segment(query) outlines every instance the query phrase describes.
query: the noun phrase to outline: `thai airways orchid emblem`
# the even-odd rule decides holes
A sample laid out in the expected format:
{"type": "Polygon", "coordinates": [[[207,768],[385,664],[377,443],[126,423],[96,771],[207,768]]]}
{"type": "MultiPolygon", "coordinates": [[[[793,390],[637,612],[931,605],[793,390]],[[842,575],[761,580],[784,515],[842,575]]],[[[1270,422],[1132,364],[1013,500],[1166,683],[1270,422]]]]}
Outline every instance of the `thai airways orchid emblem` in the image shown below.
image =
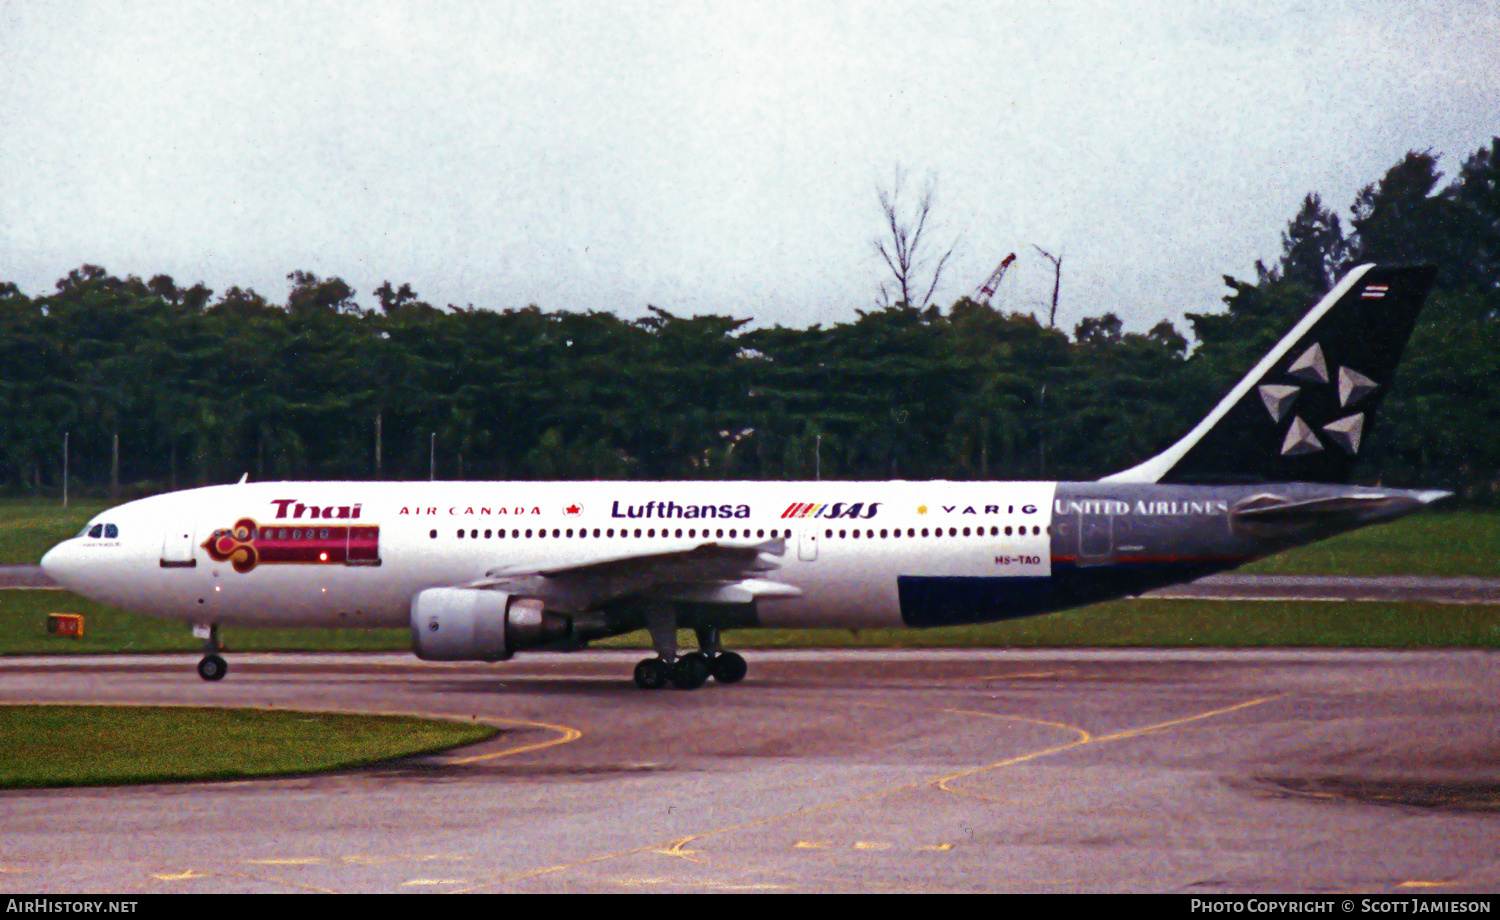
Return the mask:
{"type": "Polygon", "coordinates": [[[379,527],[372,525],[346,526],[308,526],[260,525],[252,518],[241,518],[230,528],[216,530],[202,545],[212,559],[219,562],[229,562],[236,572],[247,573],[262,564],[310,564],[379,565],[379,527]]]}

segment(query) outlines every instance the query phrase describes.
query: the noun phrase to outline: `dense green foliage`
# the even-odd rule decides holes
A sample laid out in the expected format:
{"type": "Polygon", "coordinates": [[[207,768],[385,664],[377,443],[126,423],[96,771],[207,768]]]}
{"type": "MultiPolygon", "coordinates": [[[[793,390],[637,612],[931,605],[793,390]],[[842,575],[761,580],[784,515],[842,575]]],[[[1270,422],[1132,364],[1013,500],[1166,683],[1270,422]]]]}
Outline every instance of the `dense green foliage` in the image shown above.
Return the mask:
{"type": "Polygon", "coordinates": [[[234,779],[346,769],[478,742],[496,734],[493,726],[400,716],[380,716],[276,710],[68,705],[0,705],[0,788],[68,786],[234,779]]]}
{"type": "Polygon", "coordinates": [[[1165,321],[1146,334],[1126,333],[1113,313],[1083,320],[1072,335],[963,299],[945,311],[897,304],[828,328],[759,328],[725,316],[678,317],[661,309],[632,322],[609,313],[433,307],[404,285],[382,284],[367,309],[343,280],[293,271],[287,304],[272,304],[252,290],[183,288],[167,276],[119,278],[94,265],[73,270],[50,295],[29,298],[13,284],[0,284],[0,493],[38,495],[60,489],[63,432],[71,433],[71,478],[97,494],[134,494],[238,478],[427,478],[432,449],[438,478],[943,478],[1091,478],[1136,463],[1181,435],[1348,266],[1363,261],[1436,261],[1441,275],[1361,469],[1363,479],[1455,489],[1474,502],[1494,502],[1500,460],[1500,139],[1471,156],[1445,188],[1432,153],[1411,153],[1355,199],[1347,232],[1314,194],[1287,227],[1282,256],[1252,283],[1228,278],[1227,311],[1188,315],[1195,344],[1165,321]]]}

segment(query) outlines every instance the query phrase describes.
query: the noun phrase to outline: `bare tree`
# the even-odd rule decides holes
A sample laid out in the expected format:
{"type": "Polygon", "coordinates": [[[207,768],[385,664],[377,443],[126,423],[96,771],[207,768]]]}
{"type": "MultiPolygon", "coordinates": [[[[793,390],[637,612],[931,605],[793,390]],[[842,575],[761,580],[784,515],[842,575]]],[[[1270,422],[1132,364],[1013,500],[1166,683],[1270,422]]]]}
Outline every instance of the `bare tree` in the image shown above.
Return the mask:
{"type": "Polygon", "coordinates": [[[1048,324],[1049,328],[1055,327],[1055,316],[1058,304],[1061,268],[1063,255],[1054,256],[1033,243],[1034,248],[1046,259],[1054,265],[1054,283],[1048,324]]]}
{"type": "Polygon", "coordinates": [[[893,293],[899,296],[895,302],[924,309],[928,305],[939,282],[944,265],[953,252],[956,242],[948,247],[937,260],[926,288],[919,301],[914,298],[914,292],[921,290],[921,282],[931,258],[923,249],[925,232],[932,209],[937,180],[931,177],[923,186],[913,205],[902,200],[906,178],[905,171],[897,165],[892,188],[878,188],[879,201],[886,221],[888,236],[877,237],[872,243],[892,274],[892,280],[881,285],[882,306],[891,306],[893,293]]]}

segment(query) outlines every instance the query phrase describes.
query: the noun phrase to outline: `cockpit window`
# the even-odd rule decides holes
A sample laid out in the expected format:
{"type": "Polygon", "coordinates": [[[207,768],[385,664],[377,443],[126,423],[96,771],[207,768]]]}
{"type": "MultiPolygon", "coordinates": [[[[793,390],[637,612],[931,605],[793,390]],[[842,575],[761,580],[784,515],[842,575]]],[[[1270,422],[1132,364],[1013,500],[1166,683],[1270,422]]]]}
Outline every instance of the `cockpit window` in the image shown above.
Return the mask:
{"type": "Polygon", "coordinates": [[[88,529],[87,534],[90,538],[101,538],[104,525],[102,524],[96,524],[88,529]]]}
{"type": "Polygon", "coordinates": [[[113,539],[118,538],[118,529],[116,525],[112,524],[105,524],[104,529],[104,537],[107,539],[113,539]]]}

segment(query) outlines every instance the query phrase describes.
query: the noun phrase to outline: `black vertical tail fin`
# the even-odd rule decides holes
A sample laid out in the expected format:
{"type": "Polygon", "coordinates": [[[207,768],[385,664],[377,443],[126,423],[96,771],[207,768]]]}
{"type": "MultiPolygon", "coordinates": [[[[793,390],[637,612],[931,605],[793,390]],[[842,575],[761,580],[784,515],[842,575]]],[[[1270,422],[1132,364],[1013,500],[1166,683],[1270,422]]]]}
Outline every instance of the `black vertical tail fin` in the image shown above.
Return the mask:
{"type": "Polygon", "coordinates": [[[1364,264],[1350,271],[1236,386],[1190,433],[1160,454],[1128,470],[1105,477],[1104,481],[1183,483],[1283,481],[1346,483],[1369,433],[1436,271],[1434,265],[1391,267],[1364,264]]]}

